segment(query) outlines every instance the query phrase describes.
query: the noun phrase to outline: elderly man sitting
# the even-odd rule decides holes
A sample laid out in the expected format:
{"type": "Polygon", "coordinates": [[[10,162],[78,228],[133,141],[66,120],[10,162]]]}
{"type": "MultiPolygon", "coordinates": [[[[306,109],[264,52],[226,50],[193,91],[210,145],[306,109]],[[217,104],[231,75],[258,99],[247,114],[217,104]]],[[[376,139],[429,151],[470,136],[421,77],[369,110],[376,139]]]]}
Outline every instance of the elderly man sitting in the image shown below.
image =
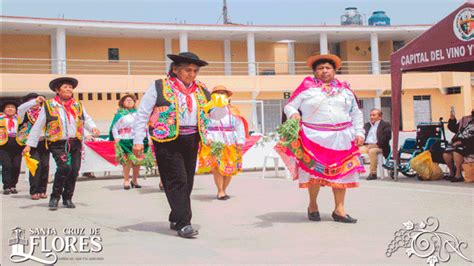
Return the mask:
{"type": "Polygon", "coordinates": [[[369,180],[373,180],[377,179],[377,166],[378,154],[383,154],[384,158],[388,156],[390,152],[391,128],[390,123],[385,121],[382,119],[383,115],[382,110],[373,108],[370,113],[370,122],[368,122],[364,125],[365,135],[365,142],[363,146],[359,147],[360,152],[364,153],[369,155],[370,163],[370,171],[369,176],[365,179],[369,180]]]}

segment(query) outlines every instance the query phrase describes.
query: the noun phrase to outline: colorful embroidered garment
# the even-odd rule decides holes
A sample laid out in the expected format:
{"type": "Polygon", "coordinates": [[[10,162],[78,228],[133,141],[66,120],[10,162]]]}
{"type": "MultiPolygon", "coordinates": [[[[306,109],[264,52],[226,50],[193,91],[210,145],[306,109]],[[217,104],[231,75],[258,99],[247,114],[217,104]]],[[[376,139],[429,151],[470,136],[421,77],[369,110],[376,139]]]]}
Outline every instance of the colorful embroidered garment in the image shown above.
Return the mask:
{"type": "Polygon", "coordinates": [[[136,118],[137,113],[136,109],[124,109],[120,108],[115,115],[109,130],[109,140],[113,141],[116,139],[120,139],[119,143],[115,143],[116,162],[125,165],[130,161],[135,165],[144,165],[147,169],[151,169],[154,165],[154,160],[152,152],[148,144],[148,138],[144,138],[144,154],[138,157],[134,155],[132,151],[133,145],[133,125],[136,118]]]}
{"type": "Polygon", "coordinates": [[[199,162],[198,173],[208,173],[215,168],[224,176],[232,176],[242,172],[242,148],[245,143],[246,135],[245,122],[245,118],[234,115],[236,112],[236,108],[230,106],[226,108],[227,114],[219,120],[211,119],[208,129],[207,139],[211,141],[210,145],[203,144],[200,149],[198,161],[199,162]]]}
{"type": "Polygon", "coordinates": [[[336,80],[327,85],[311,77],[307,77],[294,92],[285,108],[285,114],[289,117],[301,111],[302,119],[295,131],[295,139],[291,141],[281,140],[274,148],[278,152],[289,169],[294,179],[298,179],[300,188],[305,188],[312,184],[326,185],[337,188],[348,188],[357,187],[359,174],[365,171],[360,158],[360,153],[355,144],[355,136],[364,136],[362,112],[359,110],[355,96],[347,84],[336,80]]]}

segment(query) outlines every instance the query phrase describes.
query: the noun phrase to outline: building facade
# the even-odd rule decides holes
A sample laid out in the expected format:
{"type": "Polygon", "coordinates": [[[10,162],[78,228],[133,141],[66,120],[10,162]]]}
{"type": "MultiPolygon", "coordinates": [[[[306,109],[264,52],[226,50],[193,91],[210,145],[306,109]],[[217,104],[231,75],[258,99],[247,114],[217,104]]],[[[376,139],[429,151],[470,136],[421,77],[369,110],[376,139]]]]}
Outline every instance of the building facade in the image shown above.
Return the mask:
{"type": "MultiPolygon", "coordinates": [[[[281,121],[282,108],[290,94],[311,71],[305,64],[305,59],[313,53],[332,53],[341,57],[344,63],[337,77],[350,83],[358,97],[366,120],[371,108],[382,108],[385,120],[391,120],[390,54],[428,29],[429,25],[383,26],[307,26],[200,25],[54,19],[2,16],[0,20],[2,25],[2,40],[0,44],[1,84],[1,96],[22,96],[32,91],[46,94],[51,93],[48,88],[49,81],[59,75],[75,76],[80,82],[75,96],[83,101],[103,130],[107,128],[117,107],[118,98],[125,93],[133,93],[140,97],[153,81],[166,75],[170,62],[166,54],[192,51],[211,64],[201,69],[199,77],[210,88],[221,83],[234,91],[233,101],[249,120],[253,131],[272,132],[281,121]]],[[[413,130],[419,122],[437,121],[441,117],[448,118],[451,105],[459,116],[471,113],[473,101],[472,73],[435,72],[406,74],[403,79],[402,112],[402,130],[413,130]]]]}

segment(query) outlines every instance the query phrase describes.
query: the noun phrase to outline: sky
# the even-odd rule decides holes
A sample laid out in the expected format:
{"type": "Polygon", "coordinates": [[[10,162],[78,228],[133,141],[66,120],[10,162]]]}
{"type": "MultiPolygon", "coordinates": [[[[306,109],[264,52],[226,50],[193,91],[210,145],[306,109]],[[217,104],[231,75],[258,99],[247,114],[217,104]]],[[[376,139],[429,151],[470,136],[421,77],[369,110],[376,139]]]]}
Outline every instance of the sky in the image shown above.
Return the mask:
{"type": "MultiPolygon", "coordinates": [[[[460,0],[355,0],[351,1],[335,0],[227,0],[229,14],[231,22],[241,24],[266,25],[338,25],[346,7],[357,7],[360,13],[368,19],[374,10],[383,10],[390,18],[393,25],[433,24],[440,20],[466,1],[460,0]]],[[[195,24],[222,24],[222,0],[94,0],[1,0],[1,13],[5,16],[20,16],[74,19],[149,22],[180,23],[195,24]]]]}

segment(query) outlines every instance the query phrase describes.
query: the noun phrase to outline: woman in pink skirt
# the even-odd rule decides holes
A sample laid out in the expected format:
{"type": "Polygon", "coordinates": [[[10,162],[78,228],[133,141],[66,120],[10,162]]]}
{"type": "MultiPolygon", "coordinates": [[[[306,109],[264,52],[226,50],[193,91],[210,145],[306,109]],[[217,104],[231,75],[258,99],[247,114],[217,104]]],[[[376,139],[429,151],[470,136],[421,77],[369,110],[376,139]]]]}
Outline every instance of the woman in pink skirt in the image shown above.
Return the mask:
{"type": "Polygon", "coordinates": [[[317,198],[320,186],[327,186],[332,187],[335,203],[335,208],[332,214],[333,219],[338,222],[351,223],[358,222],[346,213],[344,203],[346,189],[357,187],[360,173],[364,172],[364,168],[361,162],[358,147],[364,143],[363,115],[359,109],[356,97],[347,83],[335,79],[335,71],[341,67],[341,59],[334,55],[326,54],[324,55],[313,55],[307,59],[307,64],[314,72],[314,77],[306,77],[301,84],[293,93],[284,109],[286,116],[299,122],[299,128],[296,139],[290,141],[282,139],[275,148],[278,152],[290,170],[294,179],[299,179],[299,188],[307,188],[309,193],[308,218],[313,221],[320,221],[319,209],[317,203],[317,198]]]}

